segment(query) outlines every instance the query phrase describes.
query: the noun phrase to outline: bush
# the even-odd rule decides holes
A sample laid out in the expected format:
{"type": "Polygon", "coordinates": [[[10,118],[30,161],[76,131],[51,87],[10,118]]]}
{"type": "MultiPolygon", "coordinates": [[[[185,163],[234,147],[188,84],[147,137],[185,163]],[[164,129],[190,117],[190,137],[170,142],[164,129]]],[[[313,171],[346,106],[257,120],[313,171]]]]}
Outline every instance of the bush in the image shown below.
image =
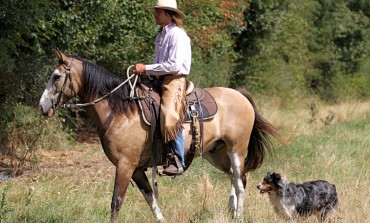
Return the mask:
{"type": "Polygon", "coordinates": [[[66,119],[61,118],[47,119],[40,117],[40,113],[35,109],[28,106],[21,105],[17,105],[6,109],[7,113],[3,116],[4,118],[1,123],[3,127],[2,130],[1,151],[12,157],[12,164],[14,168],[13,174],[16,174],[27,166],[28,167],[37,167],[38,161],[38,156],[37,152],[40,148],[45,149],[64,149],[74,142],[73,138],[65,132],[62,121],[66,119]]]}

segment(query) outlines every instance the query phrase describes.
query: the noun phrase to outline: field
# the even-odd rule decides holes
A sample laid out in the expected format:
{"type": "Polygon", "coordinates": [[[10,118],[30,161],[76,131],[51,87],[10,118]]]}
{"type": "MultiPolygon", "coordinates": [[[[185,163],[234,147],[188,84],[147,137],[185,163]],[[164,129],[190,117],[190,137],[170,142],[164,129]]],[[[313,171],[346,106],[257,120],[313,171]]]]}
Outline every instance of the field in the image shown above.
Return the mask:
{"type": "MultiPolygon", "coordinates": [[[[328,105],[312,100],[294,102],[290,105],[281,104],[278,100],[258,98],[258,106],[262,114],[279,129],[282,138],[282,142],[276,142],[273,156],[268,156],[261,168],[247,175],[248,181],[244,215],[240,222],[285,222],[276,217],[266,195],[260,195],[256,187],[266,173],[271,170],[279,172],[289,180],[295,182],[318,179],[325,179],[336,185],[338,193],[340,205],[333,222],[357,222],[370,223],[370,102],[346,102],[336,105],[328,105]]],[[[105,156],[95,136],[90,136],[69,150],[39,151],[40,161],[37,170],[27,171],[17,178],[0,181],[0,223],[27,222],[71,222],[92,223],[109,222],[110,206],[114,176],[114,169],[105,156]]],[[[230,184],[227,176],[216,170],[204,160],[198,158],[186,174],[177,178],[159,177],[159,205],[168,222],[205,222],[209,223],[234,222],[228,215],[227,207],[230,184]]],[[[135,184],[129,187],[118,221],[128,223],[155,222],[150,210],[135,184]]],[[[320,222],[314,218],[310,218],[305,222],[320,222]]]]}

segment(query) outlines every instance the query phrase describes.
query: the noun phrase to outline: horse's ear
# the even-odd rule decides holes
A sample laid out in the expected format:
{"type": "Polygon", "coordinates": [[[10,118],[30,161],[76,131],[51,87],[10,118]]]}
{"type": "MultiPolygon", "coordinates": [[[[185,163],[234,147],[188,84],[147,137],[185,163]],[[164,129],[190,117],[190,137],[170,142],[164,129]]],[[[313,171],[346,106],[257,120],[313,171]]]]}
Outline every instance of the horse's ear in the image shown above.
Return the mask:
{"type": "Polygon", "coordinates": [[[59,60],[59,61],[64,62],[68,61],[67,60],[67,57],[58,47],[55,51],[57,56],[59,60]]]}

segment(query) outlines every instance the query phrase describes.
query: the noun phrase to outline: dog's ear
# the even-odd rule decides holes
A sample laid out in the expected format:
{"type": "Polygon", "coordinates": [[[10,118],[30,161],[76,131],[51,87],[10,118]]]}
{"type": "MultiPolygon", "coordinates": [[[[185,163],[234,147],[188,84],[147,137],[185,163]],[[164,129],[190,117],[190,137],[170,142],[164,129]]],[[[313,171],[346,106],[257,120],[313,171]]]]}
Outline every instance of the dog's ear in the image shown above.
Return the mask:
{"type": "Polygon", "coordinates": [[[272,174],[274,181],[279,182],[281,179],[281,175],[278,173],[273,173],[273,176],[272,174]]]}

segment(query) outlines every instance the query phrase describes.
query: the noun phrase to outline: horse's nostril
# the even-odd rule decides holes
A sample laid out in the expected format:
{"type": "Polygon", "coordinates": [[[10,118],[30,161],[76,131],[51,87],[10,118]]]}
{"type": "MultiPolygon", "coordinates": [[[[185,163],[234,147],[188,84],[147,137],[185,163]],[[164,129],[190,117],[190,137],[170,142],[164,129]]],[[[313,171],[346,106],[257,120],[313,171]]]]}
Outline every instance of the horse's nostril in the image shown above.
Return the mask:
{"type": "Polygon", "coordinates": [[[41,112],[42,115],[47,116],[48,114],[48,112],[44,110],[43,106],[41,105],[38,106],[40,112],[41,112]]]}

